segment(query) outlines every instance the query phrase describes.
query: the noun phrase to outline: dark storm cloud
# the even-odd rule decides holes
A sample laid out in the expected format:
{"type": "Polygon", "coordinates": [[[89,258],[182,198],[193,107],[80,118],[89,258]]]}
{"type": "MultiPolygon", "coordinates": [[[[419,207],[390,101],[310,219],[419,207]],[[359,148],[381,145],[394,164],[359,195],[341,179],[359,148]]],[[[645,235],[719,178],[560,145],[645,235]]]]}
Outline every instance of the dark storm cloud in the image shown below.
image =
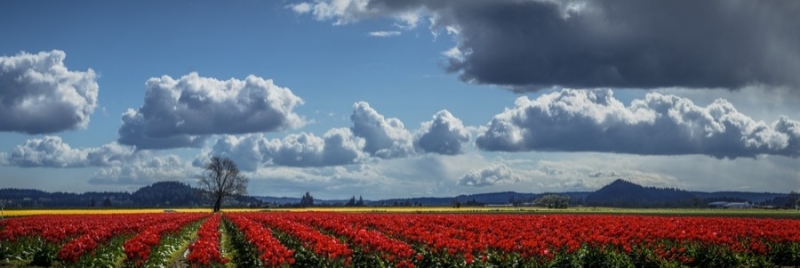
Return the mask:
{"type": "Polygon", "coordinates": [[[147,80],[144,105],[137,110],[129,109],[122,117],[123,125],[119,128],[120,144],[132,145],[139,149],[162,149],[186,147],[200,147],[208,136],[214,134],[239,134],[280,130],[289,127],[299,126],[304,123],[303,119],[293,112],[294,107],[304,102],[288,89],[279,87],[273,84],[272,80],[267,80],[251,75],[244,80],[232,79],[223,81],[212,78],[201,77],[195,72],[175,80],[168,76],[147,80]]]}
{"type": "Polygon", "coordinates": [[[753,84],[777,86],[800,86],[800,18],[800,1],[748,1],[744,0],[674,1],[648,0],[547,1],[521,0],[446,0],[414,1],[386,0],[351,0],[347,1],[316,1],[304,13],[310,13],[320,20],[335,20],[341,24],[368,18],[383,17],[408,20],[408,13],[432,17],[434,30],[450,29],[457,34],[457,49],[451,50],[446,68],[468,82],[509,86],[517,91],[535,90],[551,86],[648,88],[667,87],[714,88],[719,87],[733,89],[753,84]]]}
{"type": "Polygon", "coordinates": [[[99,88],[96,81],[97,77],[92,68],[85,72],[71,71],[63,64],[67,53],[57,50],[47,52],[40,52],[36,54],[23,53],[13,56],[0,56],[0,131],[7,131],[34,134],[51,133],[84,128],[88,125],[90,117],[96,106],[99,88]]]}
{"type": "Polygon", "coordinates": [[[628,107],[614,97],[611,90],[564,90],[543,95],[533,100],[523,97],[518,98],[514,107],[496,115],[484,131],[476,139],[476,145],[481,149],[491,151],[557,151],[580,152],[607,152],[649,155],[676,155],[699,154],[722,158],[753,157],[764,154],[800,157],[800,123],[783,116],[771,124],[755,120],[737,111],[732,104],[723,99],[719,99],[704,107],[696,105],[689,99],[657,93],[648,93],[644,99],[633,100],[628,107]]]}

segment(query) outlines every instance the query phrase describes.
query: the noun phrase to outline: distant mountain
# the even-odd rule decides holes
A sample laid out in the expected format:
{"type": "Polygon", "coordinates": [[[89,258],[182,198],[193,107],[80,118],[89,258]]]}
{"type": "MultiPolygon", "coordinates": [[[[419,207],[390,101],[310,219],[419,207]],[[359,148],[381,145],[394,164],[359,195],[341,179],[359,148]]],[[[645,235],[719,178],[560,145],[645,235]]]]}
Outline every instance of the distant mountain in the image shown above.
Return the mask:
{"type": "Polygon", "coordinates": [[[687,191],[671,188],[665,188],[645,187],[622,179],[618,179],[587,196],[584,201],[585,205],[590,206],[629,207],[686,207],[699,206],[702,201],[694,194],[687,191]]]}
{"type": "MultiPolygon", "coordinates": [[[[57,192],[51,193],[39,190],[25,189],[0,189],[0,200],[6,200],[6,208],[81,208],[104,207],[202,207],[210,205],[210,201],[205,199],[199,194],[199,190],[181,182],[158,182],[151,185],[143,187],[132,193],[124,192],[100,192],[72,193],[57,192]]],[[[231,206],[260,206],[262,202],[252,197],[245,196],[226,199],[225,204],[231,206]]]]}
{"type": "MultiPolygon", "coordinates": [[[[415,205],[430,206],[452,206],[456,201],[464,205],[503,204],[513,203],[517,204],[528,203],[544,195],[553,194],[570,196],[570,205],[621,207],[704,207],[709,203],[718,201],[733,202],[741,202],[748,201],[755,204],[783,207],[794,202],[787,194],[773,193],[733,192],[710,192],[688,191],[671,188],[646,187],[624,180],[617,180],[593,192],[532,193],[503,192],[460,195],[453,197],[422,197],[375,200],[363,200],[367,206],[411,206],[415,205]]],[[[199,195],[199,189],[180,182],[158,182],[151,185],[145,186],[132,193],[124,192],[92,192],[80,193],[48,192],[32,189],[0,189],[0,200],[6,200],[6,208],[77,208],[110,206],[115,207],[200,207],[209,206],[210,202],[199,195]]],[[[242,196],[226,199],[224,206],[234,207],[274,205],[292,205],[300,203],[300,197],[242,196]]],[[[343,199],[314,200],[314,205],[339,206],[346,204],[350,198],[343,199]]]]}

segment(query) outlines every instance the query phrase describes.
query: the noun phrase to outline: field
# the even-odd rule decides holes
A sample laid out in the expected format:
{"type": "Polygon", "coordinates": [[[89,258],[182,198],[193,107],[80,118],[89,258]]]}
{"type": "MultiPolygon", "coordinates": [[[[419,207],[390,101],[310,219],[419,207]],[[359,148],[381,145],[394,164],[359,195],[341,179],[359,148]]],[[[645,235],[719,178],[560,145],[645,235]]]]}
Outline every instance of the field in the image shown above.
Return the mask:
{"type": "Polygon", "coordinates": [[[241,209],[212,214],[205,210],[154,210],[50,210],[6,211],[6,216],[16,216],[0,221],[0,266],[111,267],[206,266],[229,267],[513,267],[669,267],[800,266],[800,213],[795,211],[729,210],[655,210],[579,208],[567,210],[554,210],[527,208],[492,207],[488,208],[419,208],[303,209],[262,211],[241,209]]]}
{"type": "MultiPolygon", "coordinates": [[[[552,209],[537,207],[510,207],[500,206],[498,207],[463,207],[459,208],[449,207],[323,207],[301,208],[224,208],[222,212],[331,212],[354,213],[481,213],[488,213],[543,214],[589,214],[652,215],[679,216],[725,216],[748,217],[788,218],[800,219],[800,210],[782,209],[711,209],[701,208],[693,209],[679,208],[675,209],[659,208],[615,208],[593,207],[582,207],[562,209],[552,209]]],[[[204,208],[188,208],[162,209],[158,208],[142,209],[124,209],[17,209],[4,211],[4,217],[13,217],[39,215],[74,215],[99,214],[162,213],[166,211],[188,213],[194,212],[199,213],[210,213],[212,209],[204,208]]]]}

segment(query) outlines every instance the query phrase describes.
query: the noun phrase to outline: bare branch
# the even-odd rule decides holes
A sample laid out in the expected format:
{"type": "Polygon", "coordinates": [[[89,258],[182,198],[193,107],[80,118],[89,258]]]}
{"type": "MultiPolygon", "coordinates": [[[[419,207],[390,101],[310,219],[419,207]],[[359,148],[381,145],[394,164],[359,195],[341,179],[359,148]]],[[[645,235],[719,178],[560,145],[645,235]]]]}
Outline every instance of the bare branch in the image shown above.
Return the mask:
{"type": "Polygon", "coordinates": [[[214,201],[214,210],[218,212],[223,197],[234,195],[242,195],[246,194],[246,187],[249,180],[247,177],[241,174],[235,162],[227,158],[222,159],[216,156],[211,158],[208,164],[206,164],[204,172],[198,177],[200,188],[213,197],[214,201]]]}

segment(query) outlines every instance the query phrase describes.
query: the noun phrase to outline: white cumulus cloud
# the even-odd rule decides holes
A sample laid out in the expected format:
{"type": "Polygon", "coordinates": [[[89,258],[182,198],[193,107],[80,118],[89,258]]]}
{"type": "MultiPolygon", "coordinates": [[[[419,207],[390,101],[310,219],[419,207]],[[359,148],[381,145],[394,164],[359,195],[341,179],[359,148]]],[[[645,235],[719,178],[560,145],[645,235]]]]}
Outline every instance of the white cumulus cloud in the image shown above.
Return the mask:
{"type": "Polygon", "coordinates": [[[371,157],[382,159],[401,158],[427,153],[446,155],[462,154],[471,137],[470,132],[460,120],[445,110],[436,113],[431,120],[421,123],[421,128],[413,134],[405,128],[403,123],[398,118],[388,118],[378,112],[365,102],[356,102],[351,117],[352,126],[348,128],[332,128],[321,136],[305,132],[290,134],[280,139],[268,139],[263,133],[242,135],[219,135],[210,148],[205,148],[194,161],[192,165],[201,167],[210,156],[228,157],[237,162],[243,171],[257,171],[260,167],[275,166],[306,167],[340,166],[362,163],[371,157]]]}
{"type": "Polygon", "coordinates": [[[391,37],[401,35],[401,32],[397,31],[372,31],[374,32],[369,32],[368,35],[374,37],[391,37]]]}
{"type": "MultiPolygon", "coordinates": [[[[355,22],[362,18],[380,15],[379,13],[372,11],[369,5],[371,0],[337,0],[333,1],[316,1],[312,3],[308,2],[303,2],[289,6],[289,8],[298,14],[310,13],[316,20],[334,20],[334,25],[342,25],[355,22]]],[[[410,25],[416,25],[419,16],[402,14],[398,14],[393,17],[410,25]]]]}
{"type": "Polygon", "coordinates": [[[353,124],[351,128],[352,133],[356,136],[364,138],[365,142],[364,151],[375,157],[386,158],[392,158],[409,156],[414,154],[413,137],[411,133],[405,129],[404,124],[398,118],[387,118],[383,115],[379,113],[366,102],[356,102],[353,107],[353,112],[350,118],[353,124]]]}
{"type": "Polygon", "coordinates": [[[34,54],[22,53],[12,56],[0,56],[0,131],[18,132],[32,134],[52,133],[61,131],[85,128],[90,120],[90,116],[96,108],[99,87],[96,81],[97,77],[94,71],[90,69],[84,72],[78,71],[70,71],[64,64],[66,53],[58,50],[34,54]]]}
{"type": "Polygon", "coordinates": [[[484,168],[471,170],[460,178],[458,181],[458,185],[462,186],[481,187],[490,186],[498,184],[509,184],[518,182],[522,180],[521,176],[517,175],[513,170],[503,163],[499,163],[484,168]]]}
{"type": "Polygon", "coordinates": [[[211,148],[205,148],[192,163],[196,167],[203,167],[212,156],[225,157],[229,158],[235,162],[242,171],[255,171],[264,163],[269,159],[269,151],[266,144],[269,140],[262,136],[264,134],[251,134],[249,135],[225,135],[218,137],[211,148]]]}
{"type": "Polygon", "coordinates": [[[15,146],[10,152],[4,153],[0,153],[0,163],[8,166],[29,167],[67,168],[86,167],[105,167],[115,165],[121,165],[136,157],[136,153],[129,147],[122,146],[116,143],[110,143],[97,148],[73,148],[67,143],[57,136],[45,136],[41,138],[28,139],[25,143],[15,146]]]}
{"type": "Polygon", "coordinates": [[[543,95],[533,100],[523,97],[518,98],[514,107],[496,115],[476,140],[476,145],[483,150],[494,151],[534,151],[605,152],[650,155],[676,155],[699,154],[722,158],[753,157],[764,154],[781,155],[795,157],[800,156],[800,123],[783,116],[771,124],[754,120],[736,110],[731,103],[723,99],[719,99],[704,107],[696,105],[689,99],[657,93],[648,93],[644,99],[633,100],[629,106],[614,98],[612,90],[581,90],[565,89],[560,91],[543,95]]]}
{"type": "Polygon", "coordinates": [[[453,155],[463,153],[464,147],[470,140],[471,136],[469,131],[464,126],[461,120],[453,116],[448,110],[441,110],[433,116],[433,120],[421,123],[421,128],[415,139],[415,144],[424,152],[430,152],[448,155],[453,155]]]}
{"type": "Polygon", "coordinates": [[[196,173],[192,173],[189,166],[177,156],[173,155],[165,156],[151,156],[147,158],[121,165],[103,168],[94,173],[89,180],[90,184],[138,185],[144,185],[151,184],[158,181],[185,181],[191,179],[196,173]]]}
{"type": "Polygon", "coordinates": [[[267,149],[270,153],[272,165],[305,167],[308,166],[329,166],[354,164],[366,155],[361,151],[364,145],[363,139],[353,136],[349,129],[341,128],[328,130],[322,137],[318,137],[313,134],[308,133],[292,134],[287,136],[281,140],[272,140],[266,143],[267,149]]]}
{"type": "Polygon", "coordinates": [[[144,105],[137,110],[130,109],[122,115],[123,124],[119,130],[119,143],[135,146],[139,149],[162,149],[186,147],[200,147],[208,136],[214,134],[239,134],[281,130],[290,127],[298,127],[304,124],[304,120],[293,111],[296,106],[303,103],[302,99],[294,95],[289,89],[276,86],[273,81],[250,75],[245,80],[231,79],[225,81],[200,76],[196,73],[191,73],[176,80],[168,76],[147,80],[144,105]]]}
{"type": "Polygon", "coordinates": [[[341,128],[328,130],[321,138],[311,133],[290,134],[282,139],[268,139],[262,135],[257,134],[238,137],[230,135],[220,137],[211,149],[205,150],[194,162],[194,166],[202,166],[210,156],[216,156],[229,157],[239,165],[240,169],[247,171],[255,171],[262,166],[318,167],[355,164],[367,156],[362,150],[364,145],[364,139],[353,136],[349,129],[341,128]]]}
{"type": "Polygon", "coordinates": [[[184,180],[192,178],[193,174],[189,166],[176,155],[159,156],[147,151],[137,151],[130,147],[113,142],[98,147],[74,148],[57,136],[45,136],[41,138],[28,139],[25,143],[16,146],[9,152],[0,153],[0,165],[28,168],[86,168],[90,167],[99,168],[88,181],[91,184],[142,185],[164,180],[184,180]]]}
{"type": "Polygon", "coordinates": [[[308,3],[304,3],[306,2],[288,6],[291,10],[299,14],[303,14],[307,13],[311,11],[311,5],[308,3]]]}

